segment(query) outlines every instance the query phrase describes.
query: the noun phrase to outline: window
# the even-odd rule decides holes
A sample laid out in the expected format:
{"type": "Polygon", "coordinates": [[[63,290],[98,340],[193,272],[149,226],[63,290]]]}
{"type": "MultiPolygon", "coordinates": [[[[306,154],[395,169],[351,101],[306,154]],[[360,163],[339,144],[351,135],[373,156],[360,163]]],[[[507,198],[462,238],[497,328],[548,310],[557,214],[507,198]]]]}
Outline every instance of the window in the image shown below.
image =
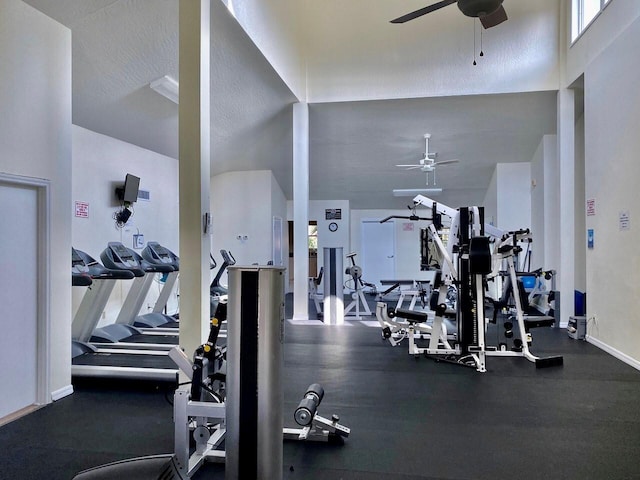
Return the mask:
{"type": "Polygon", "coordinates": [[[317,256],[318,242],[318,230],[317,223],[312,221],[313,222],[309,222],[308,231],[308,242],[309,254],[311,258],[317,256]]]}
{"type": "Polygon", "coordinates": [[[582,32],[583,32],[611,0],[572,0],[572,23],[571,28],[572,36],[571,38],[572,42],[576,40],[582,32]]]}

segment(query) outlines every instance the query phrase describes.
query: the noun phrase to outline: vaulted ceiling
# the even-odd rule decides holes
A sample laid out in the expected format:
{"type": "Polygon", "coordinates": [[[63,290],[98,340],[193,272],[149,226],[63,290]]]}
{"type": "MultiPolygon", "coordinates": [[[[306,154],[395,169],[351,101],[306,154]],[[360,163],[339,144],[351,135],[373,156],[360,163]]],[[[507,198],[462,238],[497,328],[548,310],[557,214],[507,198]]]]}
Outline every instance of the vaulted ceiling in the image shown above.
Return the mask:
{"type": "MultiPolygon", "coordinates": [[[[391,197],[391,188],[418,188],[425,185],[424,174],[400,170],[394,164],[418,161],[424,150],[424,133],[432,133],[431,150],[439,152],[439,159],[456,158],[461,162],[438,168],[437,182],[444,190],[440,200],[453,206],[481,203],[496,163],[530,161],[543,134],[555,133],[555,121],[559,22],[555,0],[528,2],[504,0],[510,21],[483,33],[483,55],[473,67],[473,23],[452,5],[404,26],[388,25],[388,20],[430,2],[415,1],[356,0],[292,1],[288,17],[268,18],[272,31],[291,31],[290,38],[255,30],[258,21],[248,8],[258,0],[235,0],[235,19],[222,2],[212,1],[212,175],[232,170],[272,169],[286,196],[292,199],[291,106],[303,92],[310,102],[310,199],[348,199],[353,208],[404,208],[408,200],[391,197]],[[301,72],[304,89],[289,72],[301,72]],[[277,54],[283,51],[289,55],[289,63],[277,54]]],[[[177,159],[177,106],[149,89],[148,83],[168,73],[178,79],[178,0],[24,0],[31,5],[72,29],[73,123],[177,159]]],[[[481,37],[476,36],[476,56],[481,37]]]]}

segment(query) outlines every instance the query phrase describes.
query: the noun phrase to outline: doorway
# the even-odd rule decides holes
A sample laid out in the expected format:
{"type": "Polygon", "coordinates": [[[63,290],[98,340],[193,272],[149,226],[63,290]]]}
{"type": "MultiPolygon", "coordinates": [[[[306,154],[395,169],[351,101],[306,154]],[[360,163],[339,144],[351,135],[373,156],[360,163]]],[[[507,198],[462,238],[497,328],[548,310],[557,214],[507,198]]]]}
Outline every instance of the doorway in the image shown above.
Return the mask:
{"type": "Polygon", "coordinates": [[[0,301],[4,309],[2,324],[3,334],[0,338],[0,382],[4,387],[3,400],[0,404],[0,419],[9,419],[49,401],[48,372],[48,270],[48,181],[0,173],[0,223],[7,228],[8,233],[3,236],[3,247],[0,251],[0,301]]]}
{"type": "Polygon", "coordinates": [[[378,289],[382,289],[381,280],[388,280],[395,279],[395,224],[392,220],[382,223],[377,219],[367,220],[362,220],[361,229],[361,241],[363,278],[370,283],[374,283],[378,289]]]}
{"type": "MultiPolygon", "coordinates": [[[[308,248],[309,276],[313,277],[317,276],[318,235],[317,221],[309,221],[308,228],[308,248]]],[[[288,225],[289,258],[289,264],[288,266],[290,287],[293,288],[293,283],[294,279],[293,275],[294,269],[294,222],[289,220],[288,225]]]]}

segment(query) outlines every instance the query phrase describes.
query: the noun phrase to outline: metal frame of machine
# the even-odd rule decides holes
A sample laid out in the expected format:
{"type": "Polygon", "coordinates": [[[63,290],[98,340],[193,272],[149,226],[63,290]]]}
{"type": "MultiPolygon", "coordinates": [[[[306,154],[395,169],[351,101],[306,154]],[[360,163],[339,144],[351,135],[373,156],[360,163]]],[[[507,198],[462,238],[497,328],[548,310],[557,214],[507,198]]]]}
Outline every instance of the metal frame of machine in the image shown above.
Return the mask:
{"type": "MultiPolygon", "coordinates": [[[[413,202],[433,208],[433,219],[438,215],[447,215],[452,219],[448,245],[444,245],[433,223],[428,228],[444,260],[439,284],[433,284],[438,293],[434,319],[431,325],[426,325],[427,313],[400,309],[394,310],[394,317],[406,320],[408,326],[403,323],[402,328],[406,328],[410,354],[433,356],[440,359],[474,367],[480,372],[486,372],[486,356],[523,357],[540,367],[562,365],[562,357],[539,358],[529,351],[531,336],[527,328],[519,296],[515,294],[517,328],[521,341],[520,347],[508,350],[502,346],[487,346],[485,338],[487,323],[484,313],[485,294],[484,289],[484,280],[494,269],[494,265],[506,262],[513,285],[517,285],[517,280],[514,257],[519,251],[518,242],[530,233],[526,231],[505,233],[484,223],[483,207],[465,207],[454,209],[433,201],[419,194],[413,202]],[[458,292],[456,316],[457,328],[455,335],[447,331],[444,320],[448,310],[446,300],[447,290],[453,284],[458,292]],[[428,347],[417,347],[415,339],[428,335],[429,343],[428,347]],[[488,236],[498,239],[492,253],[488,236]]],[[[385,304],[379,305],[376,310],[377,317],[383,328],[383,338],[390,338],[390,334],[398,333],[400,323],[389,316],[385,304]]]]}

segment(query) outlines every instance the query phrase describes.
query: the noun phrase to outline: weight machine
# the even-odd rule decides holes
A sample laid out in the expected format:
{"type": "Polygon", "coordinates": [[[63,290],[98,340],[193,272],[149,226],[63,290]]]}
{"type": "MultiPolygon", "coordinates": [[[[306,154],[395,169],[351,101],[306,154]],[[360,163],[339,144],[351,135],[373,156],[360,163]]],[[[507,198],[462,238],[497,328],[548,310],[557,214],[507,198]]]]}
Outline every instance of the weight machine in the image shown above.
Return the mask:
{"type": "MultiPolygon", "coordinates": [[[[220,327],[227,316],[226,298],[222,297],[221,302],[211,324],[211,329],[208,341],[197,349],[191,361],[178,346],[168,354],[191,381],[191,387],[184,386],[176,390],[174,397],[175,451],[174,464],[184,479],[190,478],[204,462],[222,463],[228,462],[228,456],[222,446],[224,440],[227,451],[232,443],[228,438],[227,425],[237,414],[244,415],[236,409],[230,413],[226,395],[227,375],[225,349],[214,346],[220,327]],[[195,451],[190,446],[190,437],[195,443],[195,451]]],[[[300,440],[336,443],[349,436],[350,429],[340,424],[338,415],[333,415],[330,420],[318,415],[318,408],[324,396],[324,389],[318,384],[313,384],[308,387],[303,398],[294,412],[294,419],[302,428],[283,428],[281,437],[285,440],[300,440]]],[[[268,392],[259,392],[252,395],[245,392],[250,398],[266,396],[268,400],[273,401],[273,394],[268,392]]],[[[271,427],[262,425],[238,425],[241,429],[246,427],[257,430],[271,427]]],[[[266,354],[268,349],[257,347],[266,354]]],[[[272,404],[267,410],[278,407],[272,404]]],[[[273,431],[266,433],[273,437],[273,431]]],[[[237,318],[232,328],[239,322],[237,318]]],[[[244,468],[235,464],[235,468],[244,468]]]]}
{"type": "MultiPolygon", "coordinates": [[[[434,284],[434,289],[437,293],[437,300],[432,307],[435,313],[433,324],[427,325],[427,313],[401,309],[393,310],[393,317],[404,319],[408,325],[406,335],[409,341],[409,353],[415,356],[423,354],[437,359],[473,367],[480,372],[486,372],[486,356],[521,356],[536,363],[537,368],[562,364],[562,357],[539,358],[530,353],[531,336],[526,325],[519,298],[516,294],[516,318],[521,341],[520,347],[508,350],[502,346],[490,346],[486,344],[486,329],[484,284],[487,277],[493,270],[493,263],[506,261],[513,285],[517,285],[514,257],[518,252],[518,232],[507,234],[492,226],[484,224],[484,212],[482,207],[463,207],[456,210],[431,200],[419,194],[414,199],[414,203],[432,207],[432,218],[439,214],[451,217],[451,227],[447,246],[443,243],[434,224],[429,225],[428,229],[444,260],[439,281],[434,284]],[[451,314],[447,304],[447,292],[451,286],[456,286],[457,296],[455,315],[457,332],[447,332],[445,318],[451,314]],[[416,334],[429,336],[429,345],[421,348],[415,344],[416,334]],[[496,254],[491,253],[490,238],[498,239],[495,249],[496,254]]],[[[383,338],[390,338],[399,322],[390,317],[385,307],[378,305],[376,313],[383,328],[383,338]]]]}

